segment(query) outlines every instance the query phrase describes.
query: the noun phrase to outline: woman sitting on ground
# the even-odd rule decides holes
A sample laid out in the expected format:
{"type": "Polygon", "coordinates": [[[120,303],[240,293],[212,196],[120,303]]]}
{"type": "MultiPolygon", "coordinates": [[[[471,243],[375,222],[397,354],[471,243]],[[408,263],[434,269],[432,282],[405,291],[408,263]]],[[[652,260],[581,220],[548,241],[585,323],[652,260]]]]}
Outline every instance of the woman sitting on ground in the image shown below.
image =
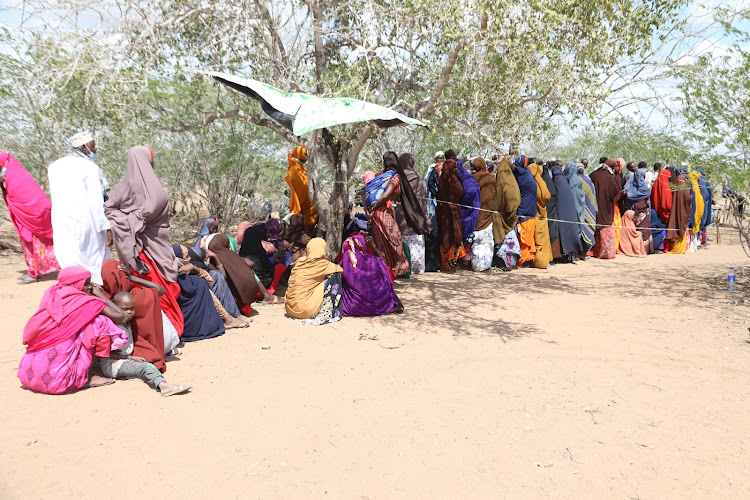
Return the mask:
{"type": "MultiPolygon", "coordinates": [[[[262,285],[267,289],[270,294],[274,293],[279,282],[286,269],[286,265],[279,263],[274,265],[269,258],[268,251],[264,246],[264,240],[267,240],[267,231],[265,223],[249,227],[245,231],[239,252],[240,256],[249,261],[254,272],[262,285]]],[[[269,250],[275,251],[275,245],[268,243],[270,246],[269,250]]]]}
{"type": "Polygon", "coordinates": [[[201,246],[201,241],[209,235],[217,233],[219,225],[215,218],[207,218],[203,222],[195,243],[194,246],[198,247],[201,246]]]}
{"type": "Polygon", "coordinates": [[[343,268],[342,295],[343,312],[344,316],[378,316],[391,313],[403,313],[404,307],[394,291],[391,278],[380,252],[374,244],[372,238],[357,234],[349,237],[342,245],[342,259],[341,263],[343,268]]]}
{"type": "MultiPolygon", "coordinates": [[[[231,315],[223,306],[221,301],[214,293],[212,289],[214,277],[208,270],[204,262],[198,260],[197,254],[183,245],[174,244],[173,247],[179,268],[178,282],[182,288],[179,302],[187,321],[188,312],[184,311],[186,307],[195,308],[189,304],[196,300],[190,298],[191,293],[203,295],[202,286],[192,282],[194,276],[201,279],[209,286],[208,294],[215,310],[223,322],[226,329],[248,327],[251,320],[238,312],[238,318],[231,315]],[[192,288],[196,292],[189,292],[192,288]]],[[[222,275],[218,270],[213,273],[222,279],[228,295],[235,310],[238,310],[235,302],[222,275]]],[[[200,338],[185,339],[186,333],[182,337],[186,341],[199,340],[220,335],[207,336],[202,332],[200,338]]],[[[203,327],[201,332],[207,331],[203,327]]]]}
{"type": "Polygon", "coordinates": [[[326,259],[326,242],[321,238],[313,238],[308,242],[305,256],[299,258],[292,269],[286,294],[286,300],[285,305],[287,314],[300,323],[320,325],[340,320],[342,316],[342,268],[326,259]]]}
{"type": "Polygon", "coordinates": [[[109,356],[109,349],[118,349],[128,343],[128,336],[112,322],[123,323],[126,319],[124,312],[112,302],[92,296],[91,273],[81,267],[71,266],[59,272],[58,283],[45,290],[39,309],[30,319],[24,328],[23,343],[27,347],[18,369],[18,376],[22,384],[29,389],[48,394],[61,394],[74,392],[84,386],[89,379],[89,373],[94,355],[109,356]],[[103,337],[109,337],[111,342],[103,342],[103,337]]]}

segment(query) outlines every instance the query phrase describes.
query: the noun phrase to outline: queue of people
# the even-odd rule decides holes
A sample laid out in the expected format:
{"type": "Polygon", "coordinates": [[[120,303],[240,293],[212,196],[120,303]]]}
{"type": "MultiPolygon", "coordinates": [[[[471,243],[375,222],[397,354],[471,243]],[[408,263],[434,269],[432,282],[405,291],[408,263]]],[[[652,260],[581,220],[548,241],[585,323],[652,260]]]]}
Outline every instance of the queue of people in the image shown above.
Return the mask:
{"type": "Polygon", "coordinates": [[[191,245],[172,242],[170,235],[169,198],[154,171],[155,153],[142,145],[129,149],[125,174],[112,192],[95,161],[96,145],[92,134],[85,132],[70,138],[71,151],[48,167],[51,201],[18,161],[6,153],[0,154],[3,195],[23,247],[29,273],[21,282],[31,282],[58,271],[57,283],[46,291],[39,308],[24,329],[23,342],[27,349],[17,372],[23,386],[52,395],[73,392],[85,386],[109,385],[116,378],[139,378],[165,396],[187,392],[190,386],[169,384],[163,379],[169,360],[181,356],[180,343],[214,338],[233,328],[248,328],[255,303],[283,304],[287,316],[297,323],[322,325],[350,316],[374,316],[403,313],[405,307],[394,291],[393,281],[429,272],[454,272],[458,267],[479,272],[495,267],[507,272],[521,266],[541,269],[590,257],[612,259],[617,253],[638,258],[654,252],[686,253],[706,244],[706,230],[711,221],[712,189],[703,171],[657,165],[648,173],[645,165],[603,158],[593,172],[587,173],[588,162],[550,160],[543,164],[525,156],[459,159],[455,151],[438,152],[424,179],[416,172],[414,155],[386,152],[379,172],[366,171],[360,198],[365,213],[346,213],[342,247],[334,261],[328,261],[326,241],[320,236],[318,211],[309,196],[305,147],[296,147],[288,157],[288,212],[282,218],[240,223],[236,235],[222,234],[218,220],[206,218],[191,245]],[[90,375],[97,364],[103,375],[90,375]],[[115,249],[119,260],[111,259],[111,246],[115,249]]]}

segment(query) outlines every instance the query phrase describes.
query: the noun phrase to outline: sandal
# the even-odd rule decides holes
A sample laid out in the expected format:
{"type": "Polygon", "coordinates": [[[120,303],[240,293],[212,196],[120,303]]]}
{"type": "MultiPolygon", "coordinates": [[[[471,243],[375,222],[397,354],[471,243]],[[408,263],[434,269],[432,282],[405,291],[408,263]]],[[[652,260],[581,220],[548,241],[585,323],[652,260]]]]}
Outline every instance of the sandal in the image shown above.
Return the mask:
{"type": "Polygon", "coordinates": [[[189,386],[179,385],[177,386],[172,386],[175,388],[170,391],[166,392],[162,392],[161,395],[163,397],[167,397],[185,393],[189,391],[191,387],[189,386]]]}
{"type": "Polygon", "coordinates": [[[39,281],[39,278],[32,278],[32,277],[27,275],[27,276],[18,279],[18,284],[22,284],[20,285],[35,283],[39,281]]]}
{"type": "Polygon", "coordinates": [[[175,347],[168,352],[166,353],[166,357],[176,357],[182,355],[182,349],[178,348],[175,347]]]}

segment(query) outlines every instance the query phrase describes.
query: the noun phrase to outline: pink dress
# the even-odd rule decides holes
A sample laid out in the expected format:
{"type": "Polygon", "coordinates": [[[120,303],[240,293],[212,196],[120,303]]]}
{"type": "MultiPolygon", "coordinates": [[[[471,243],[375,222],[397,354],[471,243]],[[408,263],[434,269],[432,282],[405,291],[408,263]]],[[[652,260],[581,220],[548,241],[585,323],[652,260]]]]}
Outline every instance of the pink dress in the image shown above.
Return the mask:
{"type": "Polygon", "coordinates": [[[26,169],[12,156],[7,153],[0,153],[0,167],[6,167],[5,179],[3,189],[3,196],[9,211],[10,218],[19,235],[27,266],[29,276],[33,278],[59,270],[60,267],[54,254],[51,218],[51,203],[49,199],[26,169]]]}

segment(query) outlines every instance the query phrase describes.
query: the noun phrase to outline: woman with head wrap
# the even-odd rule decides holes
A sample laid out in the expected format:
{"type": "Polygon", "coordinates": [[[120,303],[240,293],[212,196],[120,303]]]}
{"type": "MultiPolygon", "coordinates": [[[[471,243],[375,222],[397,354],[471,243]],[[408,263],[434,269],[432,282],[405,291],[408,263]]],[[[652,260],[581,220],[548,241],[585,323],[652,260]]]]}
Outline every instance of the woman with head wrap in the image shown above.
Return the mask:
{"type": "Polygon", "coordinates": [[[634,212],[633,221],[640,232],[642,236],[647,253],[653,253],[653,244],[651,234],[650,208],[648,202],[651,192],[646,179],[646,173],[644,169],[637,169],[634,173],[632,180],[628,185],[625,191],[625,195],[628,199],[634,212]]]}
{"type": "Polygon", "coordinates": [[[303,165],[308,159],[307,148],[298,145],[288,156],[288,170],[284,178],[290,188],[289,209],[291,213],[303,214],[305,225],[309,231],[313,231],[318,221],[319,216],[315,207],[309,197],[308,180],[307,172],[303,165]]]}
{"type": "Polygon", "coordinates": [[[588,249],[583,242],[582,234],[583,223],[585,222],[586,202],[586,195],[582,185],[582,182],[578,175],[578,163],[571,161],[565,167],[564,172],[572,193],[579,224],[578,228],[581,235],[581,242],[583,258],[585,258],[585,253],[588,249]]]}
{"type": "Polygon", "coordinates": [[[463,243],[463,237],[461,215],[461,208],[458,204],[463,194],[463,187],[458,175],[457,161],[450,159],[444,162],[439,181],[438,202],[436,213],[439,240],[441,248],[440,250],[441,268],[448,270],[453,270],[459,260],[465,257],[466,253],[463,243]]]}
{"type": "Polygon", "coordinates": [[[204,220],[198,234],[197,238],[195,242],[194,247],[199,247],[203,238],[218,231],[218,223],[214,218],[209,218],[204,220]]]}
{"type": "MultiPolygon", "coordinates": [[[[274,265],[269,258],[268,251],[263,245],[264,240],[268,237],[267,228],[265,224],[261,223],[246,229],[242,240],[242,244],[239,251],[240,256],[251,261],[253,272],[270,294],[274,293],[279,282],[286,269],[285,264],[278,264],[274,265]]],[[[273,246],[271,250],[276,250],[273,246]]]]}
{"type": "Polygon", "coordinates": [[[533,264],[535,268],[546,269],[553,258],[549,234],[549,230],[546,205],[551,196],[546,184],[542,176],[542,167],[536,163],[529,164],[529,170],[532,174],[537,185],[537,206],[535,230],[534,236],[536,248],[536,252],[534,256],[533,264]]]}
{"type": "Polygon", "coordinates": [[[673,172],[669,167],[660,171],[651,188],[651,206],[656,212],[663,223],[667,223],[671,214],[673,199],[673,195],[670,183],[670,178],[673,172]]]}
{"type": "Polygon", "coordinates": [[[585,167],[581,163],[577,164],[578,175],[582,189],[585,195],[585,206],[584,217],[581,224],[582,243],[585,252],[589,252],[594,245],[595,241],[597,206],[595,188],[591,180],[585,172],[585,167]]]}
{"type": "MultiPolygon", "coordinates": [[[[209,289],[209,295],[214,309],[223,322],[225,329],[248,327],[251,319],[241,315],[224,276],[218,271],[210,271],[201,256],[206,256],[204,249],[189,249],[182,245],[174,244],[173,247],[179,268],[178,278],[181,289],[180,306],[186,319],[185,336],[188,331],[187,319],[190,314],[197,318],[196,312],[197,306],[192,304],[191,296],[197,294],[204,295],[202,286],[194,283],[193,277],[198,277],[205,281],[209,289]],[[224,298],[224,302],[227,302],[231,312],[225,308],[222,301],[214,291],[216,289],[224,298]],[[189,313],[185,312],[185,308],[192,309],[189,313]],[[190,274],[190,278],[183,276],[190,274]],[[194,293],[188,289],[195,289],[194,293]]],[[[211,329],[207,326],[199,330],[200,339],[219,335],[206,336],[205,333],[211,329]]],[[[213,318],[211,314],[204,314],[204,323],[210,324],[213,318]]],[[[191,339],[185,341],[200,340],[194,334],[191,339]]],[[[193,327],[191,332],[196,331],[193,327]]]]}
{"type": "Polygon", "coordinates": [[[246,316],[250,316],[251,312],[250,306],[256,300],[259,289],[255,276],[252,269],[243,258],[229,248],[229,240],[226,235],[218,234],[208,243],[208,248],[215,256],[216,261],[215,265],[216,269],[224,274],[237,304],[240,309],[246,316]]]}
{"type": "Polygon", "coordinates": [[[398,159],[396,153],[389,151],[383,155],[383,171],[379,173],[377,177],[388,172],[393,172],[381,196],[370,206],[365,202],[365,209],[371,217],[372,233],[375,244],[382,253],[386,263],[397,276],[409,273],[410,267],[404,249],[401,233],[395,217],[395,201],[399,199],[402,190],[402,186],[405,182],[398,174],[398,159]]]}
{"type": "Polygon", "coordinates": [[[537,184],[528,168],[528,158],[522,155],[514,160],[514,168],[513,173],[516,179],[519,189],[521,197],[521,201],[518,210],[518,235],[521,251],[521,257],[518,262],[518,266],[533,260],[536,252],[536,247],[534,239],[535,230],[537,205],[537,184]]]}
{"type": "Polygon", "coordinates": [[[114,237],[114,243],[121,261],[131,269],[139,277],[163,287],[168,292],[160,297],[161,307],[180,336],[183,330],[183,319],[177,300],[180,294],[180,286],[176,283],[177,271],[169,233],[169,198],[153,170],[153,152],[144,146],[135,146],[129,150],[126,173],[115,188],[105,206],[105,213],[111,224],[114,237]]]}
{"type": "Polygon", "coordinates": [[[0,188],[9,213],[10,219],[19,236],[28,271],[27,276],[19,279],[19,283],[24,284],[38,281],[38,277],[58,270],[60,267],[55,257],[53,243],[53,232],[51,220],[51,202],[28,171],[23,166],[20,162],[8,153],[0,153],[0,188]]]}
{"type": "Polygon", "coordinates": [[[181,290],[178,302],[184,317],[184,330],[181,340],[185,342],[195,341],[213,338],[222,335],[225,331],[224,323],[214,306],[212,295],[206,278],[211,279],[206,271],[201,271],[189,262],[189,257],[183,258],[185,249],[176,243],[173,247],[174,256],[179,267],[178,280],[181,290]]]}
{"type": "Polygon", "coordinates": [[[283,240],[288,243],[288,249],[294,262],[305,253],[307,244],[312,236],[308,233],[304,223],[304,218],[299,214],[289,214],[285,220],[285,226],[283,236],[283,240]]]}
{"type": "MultiPolygon", "coordinates": [[[[614,210],[613,226],[615,230],[616,239],[615,242],[615,247],[619,248],[620,235],[621,229],[621,217],[624,210],[624,202],[622,194],[615,205],[614,210]]],[[[623,170],[626,165],[624,158],[619,158],[615,160],[613,169],[617,183],[617,184],[622,192],[625,184],[623,177],[623,170]]]]}
{"type": "Polygon", "coordinates": [[[633,219],[635,212],[632,210],[627,210],[621,219],[622,224],[620,241],[618,249],[618,253],[630,256],[643,258],[647,254],[642,235],[637,229],[633,219]]]}
{"type": "Polygon", "coordinates": [[[429,233],[429,223],[426,215],[428,210],[428,194],[426,185],[414,168],[415,160],[413,155],[409,153],[403,153],[398,157],[397,170],[401,180],[401,203],[396,206],[395,213],[396,220],[402,235],[402,240],[409,248],[411,255],[411,271],[415,274],[423,274],[425,270],[425,246],[424,235],[429,233]]]}
{"type": "Polygon", "coordinates": [[[700,172],[694,171],[689,172],[689,178],[692,188],[692,196],[693,204],[689,224],[694,239],[696,239],[702,227],[701,223],[704,213],[705,205],[705,201],[700,188],[699,180],[701,176],[700,172]]]}
{"type": "Polygon", "coordinates": [[[342,245],[342,258],[341,265],[343,269],[342,290],[342,304],[344,316],[378,316],[394,312],[403,312],[403,306],[395,293],[389,273],[380,255],[371,238],[363,235],[351,235],[342,245]]]}
{"type": "Polygon", "coordinates": [[[244,236],[245,231],[253,225],[250,221],[243,221],[238,224],[237,232],[234,239],[238,246],[241,247],[244,236]]]}
{"type": "Polygon", "coordinates": [[[442,169],[443,164],[445,160],[444,152],[440,151],[435,154],[435,164],[430,166],[425,176],[425,183],[428,191],[429,203],[427,216],[434,229],[434,216],[437,205],[438,182],[442,169]]]}
{"type": "MultiPolygon", "coordinates": [[[[572,262],[573,256],[584,252],[581,242],[579,219],[574,198],[574,194],[568,183],[567,176],[564,174],[560,165],[556,164],[552,169],[552,177],[556,187],[557,193],[557,203],[558,217],[561,221],[559,225],[559,237],[563,262],[572,262]]],[[[571,176],[578,180],[577,176],[571,176]]]]}
{"type": "Polygon", "coordinates": [[[688,224],[692,208],[692,190],[688,182],[688,176],[675,169],[672,177],[673,199],[672,208],[667,226],[667,238],[670,242],[670,249],[669,253],[676,254],[683,254],[687,252],[688,238],[687,234],[688,224]]]}
{"type": "Polygon", "coordinates": [[[550,198],[546,204],[550,242],[553,259],[561,256],[559,237],[559,227],[557,209],[557,190],[551,176],[550,171],[551,165],[555,162],[547,162],[542,167],[542,178],[547,186],[548,190],[550,194],[550,198]]]}
{"type": "Polygon", "coordinates": [[[471,166],[475,172],[473,175],[480,188],[480,209],[474,235],[474,240],[471,249],[471,263],[474,271],[483,271],[490,268],[493,260],[494,238],[492,223],[496,194],[496,178],[488,172],[485,159],[481,157],[477,157],[471,162],[471,166]]]}
{"type": "Polygon", "coordinates": [[[514,267],[520,254],[520,248],[516,232],[516,227],[518,220],[517,211],[521,201],[520,191],[513,172],[510,160],[504,157],[499,163],[496,180],[496,196],[493,208],[493,233],[495,245],[495,258],[492,264],[509,271],[514,267]]]}
{"type": "Polygon", "coordinates": [[[701,174],[701,176],[698,181],[701,194],[704,200],[704,211],[701,217],[701,232],[699,238],[700,243],[703,245],[707,245],[707,229],[711,221],[711,213],[712,197],[711,186],[706,176],[706,172],[700,169],[695,170],[701,174]]]}
{"type": "Polygon", "coordinates": [[[664,250],[663,246],[666,236],[666,231],[667,227],[665,223],[661,221],[661,219],[653,208],[650,211],[650,225],[652,229],[651,231],[653,244],[653,248],[651,249],[651,253],[661,252],[664,250]]]}
{"type": "Polygon", "coordinates": [[[479,212],[477,209],[481,204],[481,197],[479,184],[464,167],[460,159],[455,158],[455,153],[452,153],[457,164],[457,175],[462,185],[463,194],[458,203],[462,205],[461,210],[462,237],[465,242],[469,242],[476,228],[479,212]]]}
{"type": "Polygon", "coordinates": [[[319,325],[337,321],[342,318],[342,267],[332,263],[326,260],[326,242],[321,238],[313,238],[307,244],[306,255],[298,260],[292,270],[286,294],[286,313],[292,318],[303,324],[314,324],[319,325]]]}
{"type": "Polygon", "coordinates": [[[83,268],[74,266],[63,269],[58,276],[58,282],[45,291],[39,309],[28,321],[23,331],[23,344],[27,346],[17,372],[22,385],[32,390],[48,394],[61,394],[74,392],[84,386],[89,379],[89,370],[92,364],[94,355],[108,356],[110,349],[119,349],[128,343],[128,336],[112,322],[123,323],[127,319],[122,310],[110,301],[92,295],[91,274],[83,268]]]}
{"type": "Polygon", "coordinates": [[[617,167],[614,161],[609,159],[595,170],[589,177],[594,185],[598,209],[596,217],[597,228],[595,235],[596,242],[593,248],[594,257],[605,259],[611,259],[615,257],[617,248],[615,227],[611,227],[614,222],[616,205],[622,195],[620,181],[616,178],[613,169],[617,167]]]}

